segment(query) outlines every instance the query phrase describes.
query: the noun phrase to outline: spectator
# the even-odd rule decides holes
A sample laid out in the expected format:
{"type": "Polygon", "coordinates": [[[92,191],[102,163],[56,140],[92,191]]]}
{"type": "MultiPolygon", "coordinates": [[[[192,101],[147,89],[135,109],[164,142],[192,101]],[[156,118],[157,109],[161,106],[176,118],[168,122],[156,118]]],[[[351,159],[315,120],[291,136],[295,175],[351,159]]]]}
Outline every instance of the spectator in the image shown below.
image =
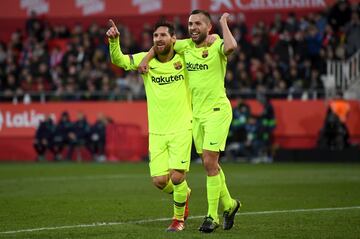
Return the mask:
{"type": "Polygon", "coordinates": [[[38,155],[37,157],[37,161],[44,161],[45,159],[45,154],[47,150],[49,150],[53,151],[53,139],[55,128],[52,117],[49,115],[44,121],[40,122],[39,126],[36,131],[35,136],[34,143],[33,145],[38,155]]]}
{"type": "Polygon", "coordinates": [[[281,14],[277,13],[274,16],[274,20],[271,27],[273,29],[277,32],[281,32],[283,31],[285,26],[285,22],[282,19],[282,18],[281,14]]]}
{"type": "Polygon", "coordinates": [[[287,76],[288,82],[291,82],[292,84],[290,88],[289,89],[290,92],[288,93],[292,94],[292,98],[294,99],[298,99],[301,98],[303,92],[304,86],[304,81],[300,76],[297,66],[291,66],[289,71],[289,75],[287,76]]]}
{"type": "Polygon", "coordinates": [[[336,4],[332,7],[331,8],[329,13],[328,20],[334,30],[335,31],[339,31],[344,25],[350,21],[351,13],[351,8],[350,4],[348,0],[337,0],[336,4]]]}
{"type": "Polygon", "coordinates": [[[233,110],[233,117],[232,124],[231,122],[228,138],[228,140],[229,148],[232,143],[243,142],[245,141],[246,137],[246,135],[245,126],[251,113],[251,111],[250,107],[243,99],[239,99],[238,104],[233,110]]]}
{"type": "Polygon", "coordinates": [[[272,162],[272,155],[273,137],[273,133],[276,127],[276,121],[275,112],[272,104],[270,100],[264,95],[258,95],[257,100],[262,104],[263,108],[263,110],[259,118],[261,126],[261,139],[259,139],[263,142],[267,158],[266,157],[266,162],[272,162]]]}
{"type": "Polygon", "coordinates": [[[17,82],[16,77],[14,74],[8,74],[6,78],[5,87],[5,89],[3,93],[4,95],[5,101],[13,101],[22,91],[17,82]]]}
{"type": "Polygon", "coordinates": [[[302,62],[308,57],[307,48],[307,44],[305,40],[304,32],[305,31],[301,30],[297,32],[296,31],[293,43],[294,51],[294,59],[298,62],[302,62]]]}
{"type": "Polygon", "coordinates": [[[38,18],[36,12],[31,10],[30,17],[26,22],[26,31],[28,35],[36,37],[39,41],[40,40],[42,39],[43,27],[43,22],[38,18]]]}
{"type": "Polygon", "coordinates": [[[70,133],[69,134],[69,144],[68,155],[67,157],[70,161],[72,158],[74,149],[76,149],[76,160],[78,161],[82,161],[81,150],[89,147],[87,147],[88,139],[90,131],[90,127],[85,116],[82,112],[78,112],[77,117],[77,121],[74,122],[70,133]]]}
{"type": "Polygon", "coordinates": [[[312,63],[316,62],[318,59],[318,58],[322,43],[322,37],[317,28],[316,25],[312,24],[311,24],[308,29],[307,32],[305,39],[306,42],[308,55],[312,61],[312,63]]]}
{"type": "Polygon", "coordinates": [[[266,151],[264,139],[263,141],[262,136],[262,130],[261,125],[258,119],[255,115],[250,115],[244,127],[245,130],[244,135],[244,139],[240,139],[240,141],[237,141],[227,147],[226,155],[230,158],[244,158],[248,161],[255,162],[259,161],[257,160],[264,155],[266,151]]]}
{"type": "Polygon", "coordinates": [[[320,34],[323,35],[326,27],[328,24],[326,17],[326,16],[325,12],[318,12],[314,13],[314,17],[313,20],[314,21],[316,26],[319,30],[320,34]]]}
{"type": "Polygon", "coordinates": [[[101,162],[107,161],[106,160],[105,152],[106,134],[106,127],[107,121],[104,115],[99,113],[97,121],[91,126],[90,131],[90,139],[89,145],[94,161],[101,162]]]}
{"type": "Polygon", "coordinates": [[[320,74],[318,69],[314,68],[311,71],[311,78],[306,81],[304,86],[308,91],[309,95],[310,93],[312,97],[311,98],[315,99],[319,97],[322,98],[324,97],[324,88],[323,83],[320,78],[320,74]]]}
{"type": "Polygon", "coordinates": [[[293,35],[294,33],[298,31],[299,27],[295,12],[290,12],[288,15],[284,28],[284,30],[288,32],[293,35]]]}
{"type": "Polygon", "coordinates": [[[352,55],[357,52],[360,48],[360,20],[359,13],[355,11],[353,11],[351,15],[351,21],[347,24],[346,25],[344,29],[345,33],[346,41],[346,53],[348,57],[352,55]]]}
{"type": "Polygon", "coordinates": [[[231,95],[235,93],[240,91],[240,83],[234,76],[232,71],[227,71],[225,77],[225,87],[227,91],[227,95],[231,95]]]}
{"type": "MultiPolygon", "coordinates": [[[[173,21],[174,27],[175,25],[176,34],[177,38],[181,39],[186,38],[187,34],[187,30],[185,26],[181,23],[181,20],[179,16],[174,16],[173,21]]],[[[137,52],[135,51],[130,51],[133,52],[137,52]]]]}
{"type": "Polygon", "coordinates": [[[54,140],[53,149],[55,156],[55,161],[60,161],[62,158],[62,152],[65,147],[70,145],[69,144],[70,140],[74,139],[73,138],[72,130],[73,126],[72,122],[70,120],[69,112],[65,111],[61,114],[61,118],[56,126],[54,134],[54,140]]]}
{"type": "Polygon", "coordinates": [[[264,39],[262,39],[260,34],[256,33],[256,34],[252,36],[252,39],[250,45],[249,51],[248,53],[254,58],[261,60],[263,60],[264,56],[267,51],[266,46],[262,41],[264,39]]]}
{"type": "Polygon", "coordinates": [[[287,71],[289,67],[289,62],[293,55],[294,50],[292,44],[291,44],[292,39],[289,31],[285,30],[281,35],[280,33],[280,39],[276,44],[274,48],[274,53],[279,64],[283,71],[287,71]]]}

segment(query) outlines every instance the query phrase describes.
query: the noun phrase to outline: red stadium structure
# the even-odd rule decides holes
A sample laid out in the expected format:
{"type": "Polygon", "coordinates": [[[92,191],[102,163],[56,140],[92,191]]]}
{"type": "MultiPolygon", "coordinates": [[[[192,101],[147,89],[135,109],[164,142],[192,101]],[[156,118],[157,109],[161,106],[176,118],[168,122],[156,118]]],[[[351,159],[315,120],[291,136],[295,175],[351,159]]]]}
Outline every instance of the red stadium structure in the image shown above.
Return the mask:
{"type": "MultiPolygon", "coordinates": [[[[203,9],[215,14],[218,14],[225,11],[232,13],[243,13],[246,15],[247,23],[251,25],[260,20],[267,22],[273,21],[274,13],[280,13],[285,15],[290,12],[296,12],[298,16],[328,8],[330,8],[337,0],[302,0],[298,1],[282,0],[271,0],[267,1],[261,0],[190,0],[186,1],[166,0],[122,0],[121,2],[116,0],[93,0],[89,1],[69,0],[56,1],[44,0],[2,0],[3,7],[0,10],[0,39],[8,39],[14,30],[23,28],[25,22],[31,11],[35,11],[43,18],[54,24],[59,24],[74,25],[80,21],[85,27],[96,21],[100,25],[106,24],[109,18],[114,18],[131,29],[136,35],[140,34],[144,22],[152,24],[161,16],[178,16],[185,20],[192,9],[203,9]]],[[[351,3],[356,3],[356,0],[350,0],[351,3]]]]}
{"type": "MultiPolygon", "coordinates": [[[[78,111],[82,111],[87,115],[90,122],[94,122],[98,113],[101,112],[111,118],[114,123],[109,125],[107,130],[108,134],[107,139],[107,152],[111,160],[126,160],[137,161],[147,155],[147,123],[146,102],[136,102],[132,103],[124,102],[117,103],[101,102],[91,102],[87,103],[49,103],[43,104],[39,103],[27,105],[20,104],[16,105],[10,104],[1,104],[0,121],[0,159],[7,160],[33,160],[37,157],[32,147],[34,133],[39,121],[45,118],[46,115],[53,115],[58,119],[65,108],[70,114],[73,119],[78,111]]],[[[286,148],[307,149],[315,147],[319,132],[324,120],[327,107],[327,105],[323,100],[313,101],[292,101],[274,100],[273,103],[278,126],[275,131],[275,136],[274,143],[282,148],[286,148]]],[[[351,101],[351,113],[347,121],[352,141],[360,143],[360,103],[357,101],[351,101]]],[[[254,113],[259,113],[262,109],[260,104],[255,101],[248,101],[254,113]]]]}

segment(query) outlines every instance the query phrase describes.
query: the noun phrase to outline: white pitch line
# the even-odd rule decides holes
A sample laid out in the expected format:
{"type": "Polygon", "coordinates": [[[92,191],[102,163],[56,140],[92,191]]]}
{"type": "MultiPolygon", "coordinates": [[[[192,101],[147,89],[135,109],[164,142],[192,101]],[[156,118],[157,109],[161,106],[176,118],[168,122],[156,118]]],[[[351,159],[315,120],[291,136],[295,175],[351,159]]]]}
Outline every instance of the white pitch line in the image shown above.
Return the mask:
{"type": "MultiPolygon", "coordinates": [[[[6,231],[0,232],[0,234],[13,234],[25,232],[30,232],[50,230],[70,229],[79,228],[97,227],[104,226],[108,226],[128,224],[141,224],[154,222],[165,221],[169,221],[173,218],[159,218],[155,219],[150,219],[133,221],[121,222],[97,222],[90,224],[67,225],[67,226],[46,227],[27,229],[23,229],[10,231],[6,231]]],[[[302,209],[280,210],[267,211],[249,212],[242,212],[237,214],[237,216],[256,215],[274,214],[285,213],[313,212],[329,211],[350,210],[356,209],[360,209],[360,206],[350,206],[352,207],[347,207],[325,208],[302,209]]],[[[193,219],[202,218],[205,216],[191,216],[187,219],[193,219]]]]}

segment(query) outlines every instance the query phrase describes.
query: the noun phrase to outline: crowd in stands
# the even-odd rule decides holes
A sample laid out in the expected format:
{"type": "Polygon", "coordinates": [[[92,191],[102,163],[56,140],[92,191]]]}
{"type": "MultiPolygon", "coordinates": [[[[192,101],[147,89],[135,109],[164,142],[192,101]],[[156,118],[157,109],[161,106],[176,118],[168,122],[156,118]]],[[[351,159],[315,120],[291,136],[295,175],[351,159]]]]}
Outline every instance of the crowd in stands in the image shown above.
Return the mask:
{"type": "MultiPolygon", "coordinates": [[[[230,97],[243,96],[254,96],[259,93],[265,93],[270,97],[289,97],[298,98],[306,96],[308,98],[324,96],[324,87],[321,78],[326,72],[326,61],[330,59],[345,59],[360,49],[360,3],[352,5],[346,0],[338,0],[335,5],[320,12],[314,12],[300,17],[294,11],[285,15],[275,14],[272,23],[260,21],[250,26],[246,21],[244,14],[234,15],[230,27],[239,45],[238,49],[229,58],[225,84],[230,97]]],[[[13,33],[9,42],[0,44],[0,101],[13,101],[29,93],[37,93],[37,97],[31,96],[31,100],[51,100],[55,101],[144,99],[143,82],[136,72],[124,72],[111,66],[105,34],[106,26],[102,27],[95,23],[85,30],[80,23],[71,28],[64,25],[52,25],[34,14],[27,20],[24,30],[18,30],[13,33]],[[65,42],[65,46],[53,43],[55,42],[65,42]]],[[[146,22],[139,41],[135,38],[130,29],[125,26],[119,26],[123,52],[128,53],[147,51],[152,45],[152,29],[146,22]]],[[[178,16],[173,18],[177,28],[177,38],[187,37],[187,28],[178,16]]],[[[214,32],[219,34],[218,16],[214,16],[214,32]]]]}
{"type": "Polygon", "coordinates": [[[35,133],[34,147],[38,155],[37,161],[44,161],[46,158],[46,153],[49,152],[53,154],[53,161],[62,161],[64,157],[68,161],[75,160],[82,161],[83,157],[82,156],[84,150],[88,150],[93,160],[98,162],[102,162],[106,160],[105,152],[106,134],[106,125],[108,120],[105,118],[103,114],[99,114],[96,122],[92,125],[89,124],[85,116],[82,112],[78,112],[76,121],[71,121],[68,111],[64,111],[56,124],[51,116],[50,116],[40,124],[35,133]],[[76,151],[76,155],[74,155],[74,151],[76,151]]]}

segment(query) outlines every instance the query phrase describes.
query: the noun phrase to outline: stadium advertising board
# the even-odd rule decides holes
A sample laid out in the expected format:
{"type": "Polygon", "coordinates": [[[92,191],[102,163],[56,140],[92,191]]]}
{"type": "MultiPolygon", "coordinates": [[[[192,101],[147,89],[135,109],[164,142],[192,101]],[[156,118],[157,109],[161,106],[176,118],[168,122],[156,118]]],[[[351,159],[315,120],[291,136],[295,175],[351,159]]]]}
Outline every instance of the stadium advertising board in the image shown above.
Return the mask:
{"type": "MultiPolygon", "coordinates": [[[[26,105],[22,104],[4,104],[0,103],[0,160],[34,160],[36,155],[32,145],[36,128],[41,120],[49,115],[57,121],[64,110],[69,111],[71,121],[76,121],[76,116],[79,111],[83,112],[90,123],[94,123],[100,112],[116,123],[113,128],[109,129],[111,133],[107,138],[107,152],[109,159],[114,160],[122,159],[139,160],[139,155],[144,155],[147,151],[147,119],[146,102],[90,102],[82,103],[78,102],[68,103],[48,103],[44,104],[38,103],[26,105]],[[138,131],[136,135],[130,132],[132,129],[138,131]],[[119,127],[119,125],[132,125],[129,127],[119,127]],[[128,136],[125,135],[128,130],[128,136]]],[[[277,145],[284,148],[310,148],[315,147],[319,132],[324,122],[327,104],[323,101],[290,101],[274,100],[273,103],[277,122],[277,126],[274,135],[274,140],[277,145]]],[[[347,123],[353,143],[354,141],[360,143],[360,102],[352,100],[351,105],[350,113],[347,123]]],[[[258,114],[263,110],[258,102],[252,100],[248,102],[254,114],[258,114]]],[[[232,101],[234,107],[237,101],[232,101]]]]}
{"type": "Polygon", "coordinates": [[[104,103],[94,102],[92,103],[63,103],[31,104],[27,105],[21,104],[16,105],[10,104],[0,104],[0,137],[33,137],[36,129],[40,122],[49,115],[57,122],[61,114],[65,110],[69,112],[72,121],[76,121],[76,116],[79,111],[83,112],[91,123],[95,122],[100,112],[113,121],[119,123],[133,123],[142,127],[142,132],[146,135],[147,130],[146,103],[104,103]]]}
{"type": "MultiPolygon", "coordinates": [[[[75,103],[45,103],[47,104],[36,103],[27,105],[21,104],[0,104],[0,138],[5,137],[33,137],[36,128],[41,120],[49,115],[57,120],[63,111],[68,111],[70,115],[71,120],[76,120],[76,116],[79,111],[83,112],[90,123],[95,122],[99,114],[102,113],[114,122],[124,124],[134,124],[140,126],[142,134],[147,135],[148,130],[147,119],[146,102],[89,102],[83,103],[77,102],[75,103]]],[[[287,101],[275,100],[273,103],[277,120],[277,126],[275,134],[278,138],[305,137],[316,138],[323,124],[327,107],[325,101],[287,101]]],[[[356,101],[350,101],[351,109],[347,122],[351,135],[360,136],[360,121],[359,117],[360,113],[360,103],[356,101]]],[[[258,102],[254,101],[247,101],[255,114],[262,112],[258,102]]],[[[233,105],[236,105],[236,101],[233,101],[233,105]]]]}
{"type": "MultiPolygon", "coordinates": [[[[186,1],[168,0],[73,0],[52,1],[48,0],[3,0],[2,5],[7,7],[0,8],[0,18],[26,18],[33,11],[50,18],[69,17],[75,18],[87,16],[128,16],[151,15],[171,15],[175,14],[180,15],[187,15],[191,10],[199,8],[207,10],[211,12],[220,12],[225,11],[234,12],[274,10],[279,11],[286,11],[310,10],[323,9],[334,4],[336,0],[190,0],[186,1]]],[[[350,1],[355,3],[355,0],[350,1]]]]}

